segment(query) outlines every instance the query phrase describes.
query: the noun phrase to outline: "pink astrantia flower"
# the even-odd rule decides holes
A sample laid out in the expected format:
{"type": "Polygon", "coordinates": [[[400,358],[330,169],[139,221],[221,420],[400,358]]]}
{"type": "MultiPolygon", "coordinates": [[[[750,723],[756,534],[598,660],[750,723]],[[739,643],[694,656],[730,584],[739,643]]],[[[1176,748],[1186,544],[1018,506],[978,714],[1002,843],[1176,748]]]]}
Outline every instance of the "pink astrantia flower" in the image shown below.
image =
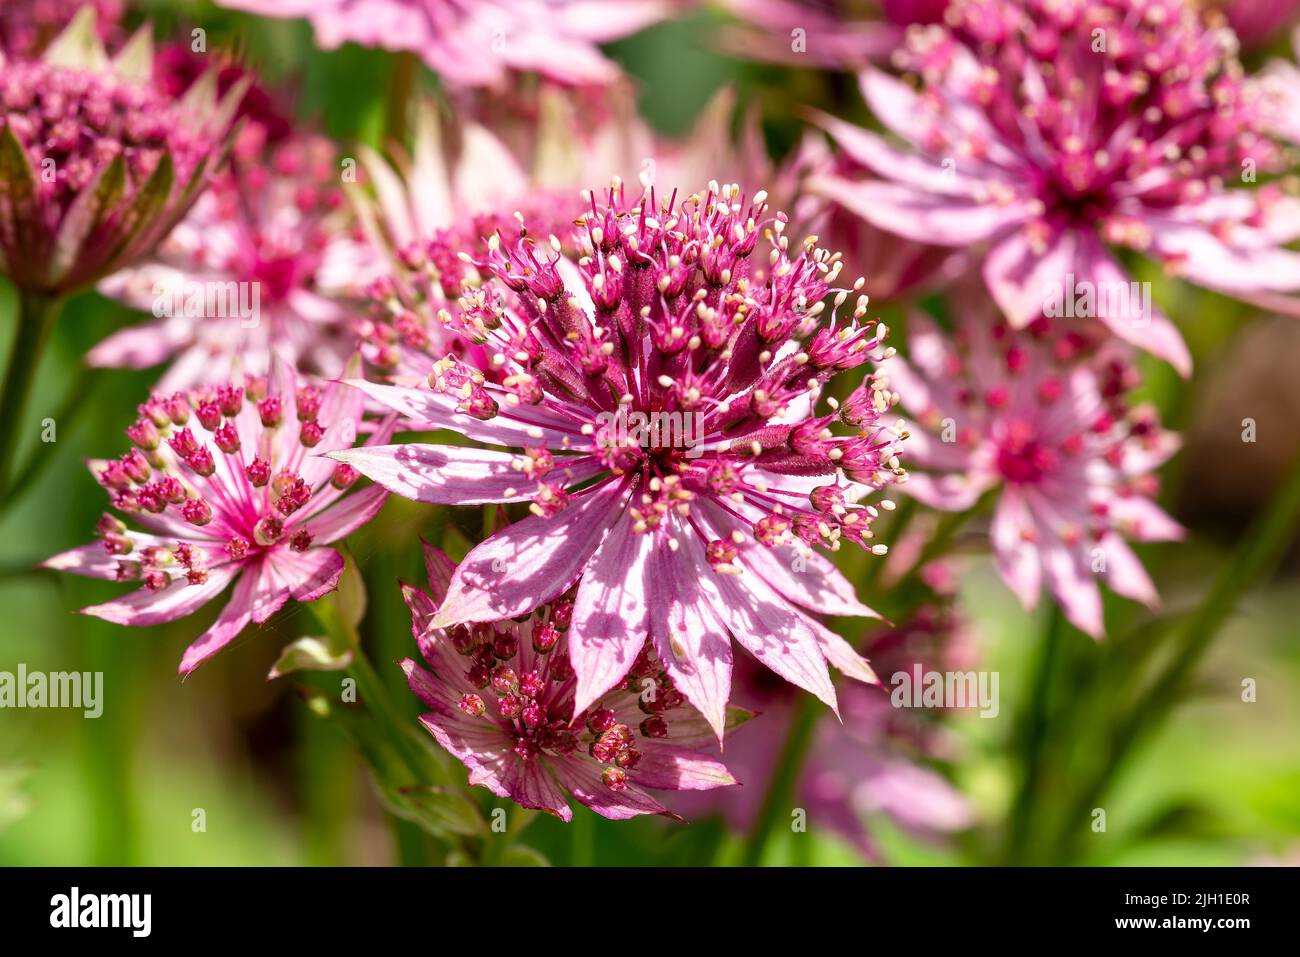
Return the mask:
{"type": "Polygon", "coordinates": [[[181,102],[172,102],[149,86],[150,44],[143,30],[110,64],[96,34],[88,7],[37,61],[14,61],[0,71],[0,271],[24,290],[56,294],[78,289],[146,255],[189,208],[219,157],[222,140],[243,90],[237,86],[217,105],[213,82],[202,82],[181,102]]]}
{"type": "Polygon", "coordinates": [[[93,7],[98,32],[103,40],[110,41],[117,33],[124,6],[122,0],[6,0],[0,10],[0,55],[16,58],[30,58],[39,55],[67,26],[82,7],[93,7]]]}
{"type": "MultiPolygon", "coordinates": [[[[958,247],[984,243],[983,272],[989,290],[1017,328],[1040,316],[1048,286],[1068,281],[1118,289],[1130,279],[1109,247],[1128,247],[1162,260],[1169,269],[1195,283],[1246,299],[1300,291],[1300,255],[1282,246],[1300,236],[1300,202],[1272,188],[1229,188],[1282,167],[1279,149],[1265,136],[1275,105],[1255,79],[1243,76],[1230,30],[1207,28],[1192,6],[1173,0],[1107,0],[1098,3],[994,0],[955,0],[947,14],[948,27],[914,28],[897,61],[920,78],[920,91],[874,68],[862,74],[863,93],[879,121],[909,145],[902,151],[878,134],[830,119],[827,124],[844,149],[880,179],[823,183],[846,207],[886,230],[921,241],[958,247]]],[[[1101,302],[1097,315],[1115,334],[1189,371],[1190,355],[1173,325],[1156,310],[1139,318],[1116,314],[1101,302]]]]}
{"type": "Polygon", "coordinates": [[[882,0],[878,3],[864,0],[721,0],[724,7],[747,24],[731,36],[729,45],[739,53],[759,59],[805,66],[811,65],[835,69],[860,67],[872,60],[885,58],[902,42],[905,27],[912,24],[929,24],[941,20],[947,0],[882,0]]]}
{"type": "Polygon", "coordinates": [[[452,579],[454,564],[435,548],[425,546],[430,591],[403,586],[416,640],[429,671],[408,658],[401,663],[411,688],[430,709],[419,719],[438,742],[470,769],[470,781],[527,808],[542,809],[568,822],[572,816],[565,792],[603,817],[618,820],[644,814],[673,814],[646,790],[707,790],[737,783],[723,763],[699,751],[713,742],[712,729],[687,704],[651,651],[641,651],[622,686],[609,690],[584,709],[575,708],[575,679],[568,652],[568,633],[575,603],[567,596],[545,606],[522,620],[442,629],[433,623],[452,579]]]}
{"type": "Polygon", "coordinates": [[[168,392],[215,380],[237,356],[248,373],[266,375],[274,352],[301,370],[337,377],[352,347],[349,296],[355,300],[379,267],[378,257],[353,232],[340,187],[335,147],[326,139],[305,134],[264,148],[260,125],[246,126],[226,171],[216,177],[190,213],[144,263],[110,276],[99,284],[99,291],[157,317],[109,336],[87,355],[92,366],[142,368],[173,360],[157,388],[168,392]]]}
{"type": "Polygon", "coordinates": [[[360,429],[361,395],[337,383],[321,388],[297,377],[287,363],[278,360],[269,377],[153,397],[140,407],[141,417],[126,430],[135,447],[119,459],[91,464],[114,509],[145,529],[138,532],[108,513],[97,526],[98,541],[48,559],[43,566],[102,579],[143,582],[134,592],[82,611],[119,624],[147,626],[172,621],[199,610],[234,582],[231,598],[213,625],[186,650],[179,671],[185,676],[235,638],[250,621],[263,624],[290,598],[310,602],[334,589],[345,564],[339,551],[328,546],[360,527],[377,513],[388,493],[376,486],[345,496],[359,477],[355,470],[322,457],[324,453],[352,446],[360,429]]]}
{"type": "Polygon", "coordinates": [[[472,261],[483,282],[466,286],[456,313],[442,319],[490,352],[494,381],[451,357],[436,364],[426,389],[354,383],[368,395],[426,428],[446,428],[513,451],[413,444],[334,454],[404,497],[432,503],[530,502],[532,515],[478,545],[459,567],[437,616],[437,627],[510,619],[556,599],[580,578],[569,645],[576,676],[576,710],[584,710],[625,677],[648,641],[677,687],[721,735],[731,674],[731,636],[777,673],[834,706],[827,661],[861,680],[873,680],[869,667],[846,643],[807,614],[867,615],[848,583],[811,544],[869,543],[875,508],[852,503],[898,476],[896,435],[880,422],[892,397],[871,387],[844,411],[853,434],[834,434],[835,412],[814,412],[823,385],[839,372],[884,356],[883,326],[863,326],[865,295],[847,319],[836,314],[855,289],[836,288],[839,258],[809,241],[791,252],[783,215],[766,219],[765,193],[746,200],[736,185],[657,203],[652,190],[634,205],[618,190],[590,197],[566,256],[558,237],[538,244],[526,230],[517,238],[492,237],[486,259],[472,261]],[[772,247],[765,255],[757,246],[765,232],[772,247]]]}
{"type": "Polygon", "coordinates": [[[511,70],[536,72],[564,84],[604,84],[618,78],[618,68],[601,54],[596,45],[629,35],[662,18],[673,6],[663,0],[621,0],[616,4],[593,0],[217,0],[223,6],[273,17],[308,17],[321,47],[330,50],[346,42],[418,54],[427,66],[456,86],[499,86],[511,70]]]}
{"type": "Polygon", "coordinates": [[[946,336],[920,312],[909,319],[909,359],[893,358],[885,369],[905,408],[914,416],[907,447],[913,467],[904,490],[925,504],[944,510],[966,510],[991,489],[999,496],[989,534],[999,574],[1026,607],[1033,607],[1044,582],[1073,624],[1098,638],[1104,629],[1097,578],[1122,595],[1153,605],[1158,599],[1150,578],[1123,538],[1165,542],[1181,537],[1181,528],[1152,501],[1157,482],[1154,472],[1177,448],[1176,438],[1160,429],[1150,408],[1128,406],[1124,395],[1133,386],[1134,371],[1110,344],[1096,350],[1086,335],[1041,318],[1018,336],[988,308],[961,324],[954,336],[946,336]]]}

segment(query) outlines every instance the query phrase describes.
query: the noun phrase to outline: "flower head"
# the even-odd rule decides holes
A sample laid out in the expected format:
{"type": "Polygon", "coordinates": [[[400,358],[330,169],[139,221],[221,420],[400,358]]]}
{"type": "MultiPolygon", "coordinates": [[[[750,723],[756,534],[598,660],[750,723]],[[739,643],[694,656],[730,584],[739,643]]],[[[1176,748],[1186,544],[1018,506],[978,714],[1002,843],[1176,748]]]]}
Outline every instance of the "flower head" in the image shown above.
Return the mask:
{"type": "Polygon", "coordinates": [[[1044,582],[1075,626],[1098,638],[1104,630],[1098,578],[1119,594],[1153,605],[1157,602],[1155,588],[1124,537],[1153,542],[1179,538],[1182,529],[1152,501],[1157,481],[1153,471],[1177,450],[1177,439],[1160,428],[1150,408],[1131,406],[1126,397],[1134,384],[1134,371],[1114,347],[1096,347],[1088,334],[1040,319],[1022,334],[987,314],[973,314],[951,340],[920,313],[909,320],[910,358],[893,358],[888,365],[889,380],[913,418],[907,447],[913,464],[905,490],[927,505],[946,510],[970,509],[984,493],[995,489],[998,497],[990,534],[997,569],[1024,605],[1032,607],[1044,582]]]}
{"type": "Polygon", "coordinates": [[[97,578],[142,583],[134,592],[82,611],[119,624],[148,626],[174,620],[198,610],[234,582],[234,593],[214,624],[187,649],[179,669],[184,676],[235,638],[251,620],[261,625],[289,599],[312,601],[334,589],[345,564],[340,553],[330,546],[376,515],[388,493],[375,486],[347,495],[359,477],[355,470],[324,457],[324,453],[352,446],[358,436],[362,411],[361,395],[336,383],[321,387],[299,378],[285,362],[277,360],[269,376],[153,396],[140,407],[140,417],[126,432],[134,447],[119,459],[91,464],[114,509],[143,530],[132,528],[115,516],[106,513],[95,530],[100,541],[50,558],[43,566],[97,578]]]}
{"type": "Polygon", "coordinates": [[[597,813],[614,820],[652,813],[671,814],[648,790],[705,790],[737,783],[722,763],[699,751],[714,740],[708,725],[688,705],[652,652],[642,651],[623,682],[582,709],[576,709],[567,635],[573,612],[572,597],[562,597],[521,620],[441,629],[432,623],[455,568],[444,554],[426,545],[430,592],[404,586],[416,640],[429,671],[410,659],[401,662],[411,688],[431,710],[419,719],[441,744],[471,770],[470,781],[523,806],[547,811],[566,821],[572,819],[566,792],[597,813]]]}
{"type": "MultiPolygon", "coordinates": [[[[874,68],[862,74],[864,96],[881,122],[908,145],[902,150],[874,133],[831,119],[826,123],[847,152],[881,178],[862,182],[830,177],[819,185],[822,191],[881,228],[916,240],[962,246],[981,243],[985,283],[1011,321],[1021,328],[1042,314],[1048,287],[1068,280],[1118,288],[1129,278],[1109,247],[1127,247],[1162,260],[1168,269],[1196,283],[1247,299],[1300,291],[1300,255],[1282,246],[1300,235],[1300,202],[1274,187],[1232,188],[1282,168],[1280,149],[1266,135],[1277,106],[1254,78],[1243,75],[1229,29],[1207,25],[1194,6],[1173,0],[1106,0],[1099,2],[957,0],[947,9],[946,26],[914,27],[896,60],[919,81],[920,91],[874,68]]],[[[1191,357],[1173,325],[1154,308],[1134,317],[1102,304],[1095,314],[1113,333],[1189,371],[1191,357]]]]}
{"type": "Polygon", "coordinates": [[[88,353],[90,365],[139,368],[174,360],[158,387],[166,392],[212,381],[238,357],[246,371],[265,376],[276,353],[299,369],[337,377],[352,347],[349,298],[358,301],[361,291],[378,269],[379,258],[354,234],[338,181],[334,146],[322,137],[302,134],[266,146],[257,125],[248,125],[228,165],[185,218],[146,261],[108,277],[99,286],[100,292],[152,313],[155,318],[112,335],[88,353]]]}
{"type": "Polygon", "coordinates": [[[470,260],[484,281],[466,286],[455,311],[440,321],[488,351],[492,378],[451,356],[435,364],[426,389],[354,383],[423,428],[447,428],[507,450],[404,444],[334,455],[407,498],[434,503],[528,502],[531,515],[476,547],[457,570],[436,626],[510,619],[554,600],[579,581],[569,642],[580,712],[624,679],[648,641],[677,687],[721,735],[730,680],[732,636],[775,672],[835,705],[826,661],[866,681],[873,677],[865,662],[806,612],[869,615],[843,577],[810,546],[871,545],[874,508],[856,500],[898,477],[897,435],[882,423],[891,395],[878,388],[843,414],[816,411],[825,384],[839,373],[886,356],[883,326],[863,323],[867,298],[860,295],[847,316],[843,304],[863,286],[838,287],[839,258],[810,241],[791,248],[782,213],[768,220],[764,193],[745,198],[738,186],[713,186],[688,198],[657,201],[653,189],[632,203],[619,186],[589,198],[568,246],[557,237],[493,236],[483,259],[470,260]]]}
{"type": "Polygon", "coordinates": [[[582,0],[218,0],[220,5],[267,16],[309,18],[321,48],[332,49],[346,42],[418,54],[427,66],[456,86],[501,86],[511,70],[535,72],[559,82],[571,84],[609,83],[619,75],[616,67],[600,53],[597,45],[635,32],[665,16],[673,5],[665,0],[622,0],[618,3],[595,4],[582,0]]]}
{"type": "Polygon", "coordinates": [[[202,83],[182,102],[172,102],[149,85],[150,53],[148,35],[142,31],[110,65],[93,31],[93,15],[80,15],[38,61],[14,61],[0,71],[0,270],[22,289],[50,293],[79,289],[147,254],[188,209],[215,163],[242,87],[236,87],[218,106],[211,83],[202,83]]]}

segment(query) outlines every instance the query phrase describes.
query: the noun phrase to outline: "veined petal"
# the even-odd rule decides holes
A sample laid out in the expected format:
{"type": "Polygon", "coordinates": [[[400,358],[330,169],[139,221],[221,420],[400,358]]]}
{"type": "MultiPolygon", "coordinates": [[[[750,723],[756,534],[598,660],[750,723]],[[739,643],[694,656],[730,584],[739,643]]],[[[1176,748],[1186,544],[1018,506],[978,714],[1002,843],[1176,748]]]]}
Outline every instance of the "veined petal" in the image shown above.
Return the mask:
{"type": "Polygon", "coordinates": [[[251,573],[241,577],[235,588],[229,601],[211,627],[206,631],[187,648],[178,669],[178,673],[183,677],[187,677],[201,664],[232,641],[250,621],[253,602],[253,595],[258,583],[258,575],[251,573]]]}
{"type": "Polygon", "coordinates": [[[292,597],[298,601],[313,601],[336,588],[345,565],[343,556],[334,548],[318,547],[300,553],[291,550],[279,549],[272,553],[270,560],[280,578],[289,585],[292,597]]]}
{"type": "Polygon", "coordinates": [[[1003,491],[993,517],[990,529],[990,539],[996,566],[1003,580],[1026,608],[1032,609],[1037,602],[1041,583],[1041,564],[1037,552],[1038,544],[1035,540],[1037,533],[1034,521],[1020,492],[1008,489],[1003,491]]]}
{"type": "MultiPolygon", "coordinates": [[[[1150,353],[1169,362],[1184,377],[1190,376],[1193,360],[1181,335],[1169,320],[1152,305],[1147,315],[1129,316],[1116,315],[1103,308],[1098,308],[1099,317],[1117,336],[1150,353]]],[[[1132,281],[1109,252],[1089,233],[1081,236],[1077,275],[1078,280],[1089,279],[1100,289],[1109,288],[1113,289],[1128,288],[1132,281]]]]}
{"type": "Polygon", "coordinates": [[[826,557],[801,543],[770,546],[748,541],[741,549],[741,560],[760,575],[779,595],[794,603],[819,614],[836,616],[879,617],[877,613],[858,600],[852,585],[826,557]]]}
{"type": "Polygon", "coordinates": [[[154,625],[172,621],[192,613],[217,596],[234,577],[243,570],[241,565],[231,564],[210,569],[206,581],[201,584],[191,584],[183,578],[174,581],[156,592],[143,587],[105,603],[82,609],[82,613],[92,615],[118,624],[142,626],[154,625]]]}
{"type": "Polygon", "coordinates": [[[626,675],[645,642],[649,623],[649,607],[646,577],[649,561],[656,548],[655,534],[637,533],[630,516],[623,514],[614,524],[584,569],[577,593],[569,635],[569,654],[576,676],[575,711],[579,713],[585,710],[626,675]]]}
{"type": "Polygon", "coordinates": [[[626,503],[626,485],[611,483],[574,498],[560,513],[547,519],[533,515],[504,529],[472,550],[458,567],[433,625],[443,627],[466,622],[492,621],[517,616],[557,597],[572,585],[600,543],[611,523],[621,514],[626,503]]]}
{"type": "Polygon", "coordinates": [[[348,379],[346,383],[404,416],[413,423],[431,428],[450,429],[476,441],[519,448],[542,446],[563,450],[565,439],[578,432],[576,426],[567,432],[557,429],[542,410],[530,407],[484,420],[456,411],[456,400],[427,388],[382,385],[358,379],[348,379]]]}
{"type": "MultiPolygon", "coordinates": [[[[417,501],[434,504],[470,505],[527,501],[537,493],[539,481],[529,478],[518,468],[521,457],[513,453],[465,447],[428,445],[412,443],[341,450],[329,453],[329,457],[348,464],[392,492],[417,501]]],[[[554,469],[546,475],[545,481],[566,486],[580,482],[601,472],[603,468],[594,458],[584,457],[557,459],[554,469]]]]}
{"type": "Polygon", "coordinates": [[[680,544],[675,553],[667,549],[657,549],[652,558],[646,581],[651,607],[651,628],[655,649],[674,685],[703,716],[721,744],[726,726],[727,703],[731,690],[732,658],[731,641],[725,625],[712,610],[721,601],[711,580],[713,574],[705,558],[703,548],[694,532],[685,528],[675,535],[680,544]]]}
{"type": "Polygon", "coordinates": [[[1100,574],[1112,590],[1119,594],[1154,608],[1159,606],[1159,596],[1155,586],[1146,570],[1137,556],[1123,540],[1114,534],[1105,536],[1097,545],[1104,550],[1105,568],[1100,574]]]}
{"type": "Polygon", "coordinates": [[[858,182],[827,175],[812,178],[810,188],[823,195],[832,196],[841,206],[886,231],[919,242],[945,246],[963,246],[989,239],[1031,217],[1034,209],[1029,201],[1017,200],[1004,204],[993,202],[978,202],[926,192],[898,183],[872,180],[858,182]]]}
{"type": "Polygon", "coordinates": [[[669,814],[668,809],[639,787],[630,783],[621,791],[615,792],[604,784],[599,766],[589,758],[570,755],[556,758],[551,761],[559,781],[578,801],[596,813],[611,820],[624,820],[644,814],[669,814]]]}
{"type": "Polygon", "coordinates": [[[312,541],[321,545],[329,544],[344,538],[378,514],[387,498],[388,490],[375,485],[333,502],[301,524],[312,537],[312,541]]]}
{"type": "MultiPolygon", "coordinates": [[[[751,568],[738,575],[713,575],[720,601],[713,610],[728,626],[732,636],[762,663],[787,680],[813,694],[833,709],[837,708],[835,691],[817,638],[797,610],[783,599],[751,568]]],[[[714,516],[716,509],[701,502],[696,516],[719,539],[718,530],[726,527],[725,523],[719,524],[714,516]]]]}
{"type": "Polygon", "coordinates": [[[1011,232],[992,247],[984,261],[983,275],[990,292],[1013,326],[1021,328],[1043,315],[1053,289],[1059,290],[1063,298],[1074,293],[1064,286],[1074,265],[1078,241],[1073,230],[1059,229],[1048,238],[1044,249],[1033,248],[1025,230],[1011,232]]]}
{"type": "Polygon", "coordinates": [[[660,742],[647,742],[641,746],[641,759],[636,766],[636,781],[642,786],[660,790],[707,790],[739,783],[723,763],[715,759],[686,748],[660,742]]]}

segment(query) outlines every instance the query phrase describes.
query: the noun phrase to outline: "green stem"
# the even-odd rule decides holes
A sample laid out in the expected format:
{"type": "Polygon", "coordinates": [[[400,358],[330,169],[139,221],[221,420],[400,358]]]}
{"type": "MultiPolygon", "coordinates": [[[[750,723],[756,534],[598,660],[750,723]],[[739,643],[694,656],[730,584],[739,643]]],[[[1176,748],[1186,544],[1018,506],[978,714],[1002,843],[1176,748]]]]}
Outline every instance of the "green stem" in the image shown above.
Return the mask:
{"type": "Polygon", "coordinates": [[[1058,842],[1063,860],[1073,855],[1081,829],[1078,825],[1099,801],[1139,744],[1161,725],[1177,702],[1181,701],[1200,661],[1243,593],[1277,566],[1294,540],[1300,525],[1300,457],[1297,457],[1282,488],[1250,527],[1189,622],[1164,669],[1137,703],[1111,730],[1104,762],[1076,799],[1071,813],[1065,817],[1058,842]]]}
{"type": "Polygon", "coordinates": [[[40,360],[60,311],[62,301],[58,298],[38,293],[20,291],[17,327],[0,394],[0,499],[7,499],[8,478],[16,469],[15,459],[25,413],[40,360]]]}
{"type": "Polygon", "coordinates": [[[390,697],[387,688],[364,650],[357,629],[351,625],[331,606],[312,607],[312,610],[325,628],[337,638],[343,639],[352,651],[353,659],[348,671],[357,682],[357,687],[376,720],[387,726],[394,747],[414,783],[426,783],[427,763],[423,754],[411,739],[406,723],[390,697]]]}
{"type": "Polygon", "coordinates": [[[1042,774],[1044,750],[1049,720],[1049,701],[1055,666],[1065,629],[1063,616],[1058,606],[1052,605],[1047,617],[1037,670],[1033,679],[1030,704],[1022,719],[1019,735],[1024,757],[1024,773],[1011,812],[1007,827],[1007,844],[1005,852],[1008,865],[1025,864],[1042,774]]]}
{"type": "Polygon", "coordinates": [[[415,90],[419,67],[419,62],[415,55],[408,51],[401,51],[395,55],[389,86],[387,128],[388,135],[397,143],[405,143],[407,135],[412,98],[415,90]]]}
{"type": "Polygon", "coordinates": [[[787,818],[799,779],[823,704],[811,695],[801,694],[769,787],[748,839],[742,860],[744,866],[757,866],[777,829],[787,818]]]}
{"type": "MultiPolygon", "coordinates": [[[[102,374],[102,370],[83,368],[77,381],[69,391],[53,417],[62,436],[70,434],[84,411],[93,408],[94,404],[89,399],[89,394],[102,374]]],[[[6,488],[4,500],[0,502],[0,515],[20,499],[24,492],[54,458],[55,442],[41,444],[6,488]]]]}

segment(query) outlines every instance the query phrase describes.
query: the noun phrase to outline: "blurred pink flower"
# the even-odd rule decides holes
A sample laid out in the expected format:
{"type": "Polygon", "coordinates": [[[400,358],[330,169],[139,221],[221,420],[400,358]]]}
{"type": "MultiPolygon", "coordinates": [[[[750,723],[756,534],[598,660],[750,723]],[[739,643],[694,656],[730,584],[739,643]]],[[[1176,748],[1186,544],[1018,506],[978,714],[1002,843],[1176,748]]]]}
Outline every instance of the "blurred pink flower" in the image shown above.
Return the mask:
{"type": "Polygon", "coordinates": [[[860,67],[873,60],[885,59],[901,42],[907,25],[936,23],[941,20],[948,0],[882,0],[878,3],[865,0],[722,0],[722,6],[741,20],[744,25],[730,34],[728,44],[735,52],[757,59],[799,65],[838,69],[860,67]]]}
{"type": "Polygon", "coordinates": [[[1253,49],[1263,47],[1300,17],[1300,0],[1211,0],[1213,6],[1221,10],[1245,49],[1253,49]]]}
{"type": "Polygon", "coordinates": [[[675,688],[650,650],[640,652],[625,681],[578,711],[567,634],[574,608],[571,598],[562,598],[535,611],[524,620],[442,629],[433,625],[438,607],[445,599],[455,566],[443,553],[425,545],[430,591],[403,586],[417,644],[432,673],[408,658],[401,663],[412,691],[431,709],[419,718],[440,744],[470,769],[470,781],[527,808],[542,809],[568,822],[572,816],[565,792],[598,814],[617,821],[643,814],[673,814],[646,790],[707,790],[737,783],[724,764],[702,752],[715,741],[712,730],[675,688]]]}
{"type": "Polygon", "coordinates": [[[189,214],[145,262],[112,275],[98,285],[101,293],[153,314],[155,318],[111,335],[88,353],[91,366],[143,368],[172,360],[157,388],[168,392],[219,379],[237,356],[248,373],[265,376],[276,353],[303,371],[337,377],[354,345],[348,321],[365,285],[381,270],[380,258],[354,230],[339,185],[340,168],[334,145],[320,136],[297,136],[262,150],[262,127],[247,125],[228,169],[217,177],[189,214]]]}
{"type": "MultiPolygon", "coordinates": [[[[840,688],[841,721],[830,716],[820,719],[792,800],[807,811],[809,826],[826,828],[846,839],[863,855],[878,862],[884,856],[871,835],[870,816],[882,814],[914,835],[930,839],[972,826],[975,817],[967,801],[941,774],[927,766],[927,761],[948,756],[944,730],[934,715],[892,708],[888,691],[851,683],[840,688]]],[[[735,700],[757,715],[727,738],[725,758],[744,788],[675,797],[672,807],[693,818],[719,812],[737,831],[750,831],[776,766],[781,741],[794,717],[795,693],[745,657],[737,662],[735,700]]],[[[931,669],[967,669],[965,628],[946,607],[946,601],[922,609],[906,623],[873,636],[866,650],[880,674],[887,676],[919,662],[931,669]]]]}
{"type": "Polygon", "coordinates": [[[950,285],[971,270],[971,257],[967,250],[903,237],[880,227],[838,202],[845,180],[856,180],[867,171],[844,152],[833,156],[824,136],[807,134],[796,156],[785,166],[795,168],[799,175],[801,222],[833,248],[843,252],[846,264],[853,272],[869,277],[869,293],[875,303],[896,301],[950,285]]]}
{"type": "Polygon", "coordinates": [[[239,83],[245,89],[235,115],[237,120],[258,127],[260,138],[269,144],[278,144],[293,132],[291,113],[282,101],[285,95],[266,86],[253,71],[243,65],[233,53],[218,49],[199,53],[192,51],[190,43],[172,42],[160,47],[153,58],[152,83],[170,98],[179,99],[209,70],[216,73],[218,95],[223,95],[239,83]]]}
{"type": "Polygon", "coordinates": [[[948,336],[918,311],[908,321],[909,358],[892,358],[884,369],[904,408],[912,415],[907,446],[912,466],[904,490],[928,506],[953,511],[971,508],[984,493],[996,489],[998,498],[989,536],[999,574],[1026,607],[1033,607],[1044,582],[1073,624],[1098,638],[1105,631],[1097,578],[1122,595],[1154,606],[1158,600],[1154,585],[1123,537],[1149,542],[1179,539],[1183,530],[1152,501],[1157,482],[1154,472],[1179,446],[1176,437],[1160,429],[1152,409],[1130,406],[1125,399],[1136,374],[1112,345],[1096,350],[1088,337],[1042,317],[1020,334],[993,315],[993,306],[975,310],[948,336]]]}
{"type": "Polygon", "coordinates": [[[146,530],[137,532],[109,513],[97,525],[98,543],[82,546],[48,559],[44,567],[102,579],[143,582],[138,590],[82,612],[124,625],[148,626],[172,621],[195,612],[234,582],[233,594],[216,621],[186,651],[178,671],[185,676],[235,638],[249,622],[264,623],[288,600],[312,601],[334,589],[345,564],[339,551],[328,547],[364,524],[378,512],[388,493],[375,486],[345,497],[358,478],[357,471],[324,458],[322,454],[354,445],[360,428],[362,399],[358,392],[336,383],[321,388],[299,379],[286,362],[277,360],[269,377],[153,397],[141,407],[141,418],[126,430],[135,447],[117,460],[92,463],[92,470],[109,494],[112,507],[146,530]]]}
{"type": "Polygon", "coordinates": [[[271,17],[306,17],[311,21],[319,46],[331,50],[346,42],[418,54],[427,66],[455,86],[502,86],[511,70],[534,72],[566,84],[604,84],[619,77],[618,68],[601,54],[597,45],[632,34],[666,16],[673,8],[672,0],[620,0],[616,4],[594,0],[217,0],[220,5],[271,17]]]}
{"type": "MultiPolygon", "coordinates": [[[[1068,276],[1107,288],[1128,284],[1129,276],[1108,246],[1128,247],[1160,258],[1169,270],[1193,282],[1250,301],[1266,296],[1300,309],[1300,299],[1277,295],[1300,290],[1300,255],[1282,246],[1300,236],[1300,202],[1271,187],[1238,190],[1226,184],[1284,168],[1279,148],[1265,136],[1277,106],[1255,79],[1243,76],[1230,31],[1207,28],[1193,8],[1175,0],[1107,0],[1099,3],[991,0],[956,0],[948,10],[949,27],[914,28],[897,62],[920,77],[921,92],[874,68],[862,73],[863,93],[877,118],[908,145],[901,150],[876,133],[828,118],[825,122],[846,152],[880,179],[821,182],[847,208],[883,229],[914,240],[963,247],[981,243],[983,276],[997,302],[1018,329],[1042,314],[1046,288],[1068,276]]],[[[1175,327],[1157,310],[1137,321],[1108,311],[1103,302],[1097,316],[1117,335],[1189,372],[1191,357],[1175,327]]]]}
{"type": "Polygon", "coordinates": [[[874,677],[863,659],[798,607],[836,615],[869,615],[847,582],[811,545],[867,544],[875,508],[855,506],[857,498],[897,478],[896,437],[881,421],[891,396],[879,390],[854,407],[851,435],[834,435],[835,414],[813,414],[823,386],[835,374],[885,356],[883,326],[863,326],[864,302],[847,318],[836,315],[855,288],[837,290],[838,259],[810,241],[791,255],[783,217],[767,218],[764,193],[747,200],[735,185],[657,203],[651,191],[634,204],[612,187],[604,199],[592,194],[567,252],[559,239],[493,236],[485,260],[470,260],[483,282],[465,286],[457,311],[439,320],[488,350],[496,382],[451,357],[436,364],[426,389],[353,383],[421,428],[447,428],[510,451],[413,443],[334,455],[399,494],[428,503],[530,502],[531,515],[470,551],[437,615],[437,626],[510,619],[556,599],[580,578],[570,642],[580,711],[622,680],[648,639],[677,687],[721,736],[735,639],[781,676],[835,706],[826,661],[864,681],[874,677]],[[756,247],[763,234],[773,246],[765,255],[756,247]],[[662,425],[643,429],[651,412],[662,425]],[[828,295],[836,304],[822,316],[828,295]]]}
{"type": "Polygon", "coordinates": [[[6,0],[0,10],[0,55],[15,58],[32,58],[38,56],[50,42],[56,38],[73,19],[75,14],[83,7],[93,8],[98,32],[102,40],[110,43],[118,34],[124,7],[123,0],[6,0]]]}
{"type": "Polygon", "coordinates": [[[189,208],[219,160],[223,142],[243,88],[237,84],[218,104],[211,76],[198,84],[182,101],[172,101],[148,85],[152,52],[147,32],[143,30],[110,62],[95,32],[91,7],[84,10],[38,61],[17,60],[0,68],[0,173],[0,271],[23,290],[53,294],[79,289],[147,255],[189,208]]]}
{"type": "MultiPolygon", "coordinates": [[[[1264,81],[1270,94],[1280,106],[1273,119],[1272,132],[1296,147],[1300,147],[1300,67],[1292,60],[1276,59],[1269,63],[1264,72],[1264,81]]],[[[1300,59],[1300,28],[1292,36],[1293,57],[1300,59]]]]}

